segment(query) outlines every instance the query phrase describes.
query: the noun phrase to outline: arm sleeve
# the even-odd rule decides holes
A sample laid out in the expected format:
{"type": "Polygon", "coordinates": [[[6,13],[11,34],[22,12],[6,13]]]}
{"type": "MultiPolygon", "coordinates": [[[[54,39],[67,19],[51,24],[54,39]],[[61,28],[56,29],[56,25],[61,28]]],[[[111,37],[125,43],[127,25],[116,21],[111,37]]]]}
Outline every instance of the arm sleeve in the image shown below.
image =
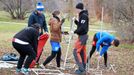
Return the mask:
{"type": "Polygon", "coordinates": [[[101,38],[97,41],[97,42],[96,46],[98,53],[100,49],[100,45],[108,38],[105,36],[101,38]]]}
{"type": "Polygon", "coordinates": [[[30,15],[28,22],[28,27],[29,27],[34,23],[34,19],[33,15],[30,15]]]}
{"type": "Polygon", "coordinates": [[[78,25],[78,21],[76,20],[73,22],[77,25],[78,25]]]}
{"type": "Polygon", "coordinates": [[[45,15],[43,15],[44,19],[43,24],[44,26],[43,27],[45,32],[48,32],[48,29],[45,17],[45,15]]]}
{"type": "Polygon", "coordinates": [[[109,46],[103,46],[101,52],[100,51],[100,56],[101,56],[108,50],[109,46]]]}
{"type": "Polygon", "coordinates": [[[82,16],[79,21],[79,23],[78,23],[80,27],[77,29],[76,29],[74,33],[81,33],[87,26],[87,16],[82,16]]]}
{"type": "Polygon", "coordinates": [[[39,34],[36,32],[35,31],[34,42],[33,40],[34,46],[33,48],[37,54],[38,41],[39,34]]]}

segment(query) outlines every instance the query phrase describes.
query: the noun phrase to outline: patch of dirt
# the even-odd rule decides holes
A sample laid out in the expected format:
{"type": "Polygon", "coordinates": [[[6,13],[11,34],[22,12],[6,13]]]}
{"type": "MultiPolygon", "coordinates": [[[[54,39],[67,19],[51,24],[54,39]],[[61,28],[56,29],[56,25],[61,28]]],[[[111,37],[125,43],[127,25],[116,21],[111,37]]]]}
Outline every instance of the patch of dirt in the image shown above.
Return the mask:
{"type": "MultiPolygon", "coordinates": [[[[108,64],[113,64],[115,65],[114,68],[116,71],[116,72],[115,74],[112,70],[108,70],[107,68],[100,69],[102,70],[102,75],[134,75],[134,49],[117,48],[116,48],[113,47],[109,49],[108,52],[108,64]]],[[[40,64],[43,63],[43,62],[46,58],[47,57],[49,56],[51,51],[51,47],[49,41],[48,41],[45,47],[40,60],[40,64]]],[[[0,56],[1,56],[5,53],[9,52],[9,53],[11,52],[19,54],[12,48],[11,44],[10,46],[3,45],[5,46],[1,45],[0,46],[0,56]]],[[[70,57],[72,58],[68,61],[71,62],[71,64],[75,64],[75,63],[74,59],[72,55],[73,49],[74,41],[75,40],[71,41],[70,50],[69,48],[69,53],[68,57],[70,57]]],[[[10,69],[0,69],[0,75],[16,75],[10,70],[14,69],[14,68],[10,69]]],[[[93,57],[91,60],[91,64],[90,69],[98,67],[97,66],[97,60],[95,54],[91,57],[93,57]]],[[[65,58],[65,56],[67,48],[67,43],[63,42],[61,43],[62,47],[62,57],[65,58]]],[[[73,74],[75,70],[75,68],[71,68],[73,69],[63,70],[61,70],[62,72],[67,73],[73,74]]],[[[89,73],[85,75],[95,75],[95,72],[89,71],[89,73]]],[[[53,65],[56,66],[55,58],[52,62],[53,65]]],[[[87,49],[91,49],[89,48],[88,47],[90,46],[89,41],[87,45],[87,49]]],[[[102,61],[100,63],[103,67],[103,58],[102,61]]],[[[48,64],[47,68],[48,68],[52,69],[51,68],[48,64]]],[[[61,65],[63,65],[63,62],[61,62],[61,65]]],[[[75,39],[74,37],[73,39],[75,39]]],[[[32,75],[34,75],[33,73],[32,75]]],[[[88,53],[88,50],[87,51],[88,53]]]]}

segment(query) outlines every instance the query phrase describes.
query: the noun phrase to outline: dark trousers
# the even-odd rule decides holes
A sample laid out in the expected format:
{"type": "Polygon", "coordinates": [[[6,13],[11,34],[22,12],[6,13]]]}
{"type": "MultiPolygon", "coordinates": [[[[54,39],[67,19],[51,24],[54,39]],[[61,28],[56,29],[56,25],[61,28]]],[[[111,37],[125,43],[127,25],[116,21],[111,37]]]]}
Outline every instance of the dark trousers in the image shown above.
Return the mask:
{"type": "MultiPolygon", "coordinates": [[[[96,49],[96,44],[98,40],[96,37],[96,33],[93,38],[92,48],[90,52],[90,60],[92,56],[96,49]]],[[[104,55],[104,64],[107,68],[107,52],[105,52],[104,55]]],[[[101,45],[102,47],[104,46],[102,45],[101,45]]],[[[89,56],[88,55],[88,57],[89,57],[89,56]]],[[[88,60],[87,59],[87,61],[88,61],[88,60]]]]}
{"type": "Polygon", "coordinates": [[[85,60],[86,59],[85,55],[86,55],[84,50],[81,50],[80,54],[79,52],[78,54],[77,49],[74,49],[73,53],[76,63],[78,66],[80,71],[84,71],[86,69],[86,65],[85,60]],[[82,60],[82,62],[80,62],[79,58],[83,59],[82,60]],[[80,57],[77,56],[80,55],[80,57]]]}
{"type": "MultiPolygon", "coordinates": [[[[96,49],[96,46],[92,46],[92,48],[90,52],[90,58],[91,58],[96,49]]],[[[107,52],[105,52],[104,55],[104,64],[107,68],[107,52]]]]}
{"type": "Polygon", "coordinates": [[[87,58],[86,51],[86,44],[88,37],[88,35],[83,35],[79,36],[75,43],[75,47],[73,53],[77,66],[78,64],[79,69],[81,72],[85,71],[86,67],[87,58]]]}
{"type": "Polygon", "coordinates": [[[25,68],[27,68],[28,70],[30,63],[31,65],[31,63],[36,57],[36,53],[33,49],[33,48],[30,44],[26,45],[24,45],[13,42],[12,44],[15,49],[17,50],[20,55],[17,65],[17,68],[20,69],[22,68],[23,63],[24,63],[24,69],[25,68]],[[25,64],[24,61],[25,59],[26,57],[26,59],[25,64]],[[27,56],[28,56],[27,59],[26,56],[27,56]]]}
{"type": "Polygon", "coordinates": [[[55,58],[55,56],[56,56],[56,63],[57,63],[57,67],[60,67],[60,60],[61,60],[61,48],[59,48],[59,50],[56,52],[56,51],[52,51],[50,56],[44,61],[44,63],[43,63],[44,66],[50,62],[53,59],[55,58]],[[57,56],[56,55],[57,55],[57,56]]]}

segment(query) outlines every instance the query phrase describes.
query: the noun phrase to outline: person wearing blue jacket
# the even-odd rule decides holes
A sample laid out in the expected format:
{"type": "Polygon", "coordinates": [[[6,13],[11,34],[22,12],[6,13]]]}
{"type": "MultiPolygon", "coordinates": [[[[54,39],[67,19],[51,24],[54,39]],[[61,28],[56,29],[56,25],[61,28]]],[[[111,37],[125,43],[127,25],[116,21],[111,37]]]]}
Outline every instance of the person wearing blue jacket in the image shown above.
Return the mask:
{"type": "Polygon", "coordinates": [[[92,48],[90,52],[90,59],[92,55],[95,51],[97,48],[97,54],[96,52],[97,56],[99,53],[99,59],[98,57],[99,61],[104,54],[104,64],[106,68],[107,66],[107,54],[108,48],[112,45],[116,47],[118,47],[120,43],[118,39],[116,38],[114,38],[116,37],[110,34],[111,33],[103,32],[98,32],[94,35],[93,39],[92,48]],[[100,51],[100,47],[101,45],[102,49],[100,51]]]}
{"type": "Polygon", "coordinates": [[[30,15],[28,22],[28,27],[29,27],[33,24],[37,23],[41,25],[41,31],[40,35],[44,34],[43,33],[43,31],[44,29],[44,32],[48,32],[48,30],[46,22],[45,16],[42,12],[44,9],[43,3],[42,2],[38,2],[36,6],[36,10],[30,15]]]}

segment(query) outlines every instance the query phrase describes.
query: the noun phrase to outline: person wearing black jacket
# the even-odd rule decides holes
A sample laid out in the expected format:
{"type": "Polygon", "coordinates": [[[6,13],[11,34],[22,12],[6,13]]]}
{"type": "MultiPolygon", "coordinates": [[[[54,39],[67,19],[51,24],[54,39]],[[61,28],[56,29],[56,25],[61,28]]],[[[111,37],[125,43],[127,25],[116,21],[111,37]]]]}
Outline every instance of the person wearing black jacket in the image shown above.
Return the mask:
{"type": "Polygon", "coordinates": [[[29,18],[28,23],[28,27],[29,27],[33,24],[37,23],[40,24],[41,28],[41,32],[40,35],[42,35],[43,34],[43,29],[44,31],[44,32],[48,32],[47,24],[46,21],[45,16],[42,12],[44,9],[43,3],[42,2],[38,2],[36,6],[36,10],[33,12],[32,13],[29,18]]]}
{"type": "Polygon", "coordinates": [[[74,19],[76,20],[74,21],[77,26],[77,29],[73,32],[76,33],[78,36],[78,38],[75,43],[75,46],[73,54],[75,59],[76,63],[78,66],[79,67],[78,70],[75,71],[76,75],[77,74],[85,73],[86,65],[87,56],[86,55],[86,42],[88,38],[87,32],[88,34],[88,24],[89,20],[88,15],[88,11],[87,10],[83,10],[84,8],[84,7],[83,3],[78,3],[76,6],[77,11],[79,14],[79,16],[78,20],[74,19]]]}
{"type": "Polygon", "coordinates": [[[36,23],[36,24],[31,25],[31,27],[27,27],[22,30],[16,34],[13,38],[12,43],[13,46],[17,51],[20,55],[19,59],[17,64],[16,73],[22,72],[24,74],[28,73],[28,70],[29,66],[31,63],[36,57],[36,52],[37,54],[36,50],[37,52],[38,39],[40,27],[40,25],[36,23]],[[22,67],[22,66],[24,62],[24,65],[23,69],[22,67]],[[26,58],[26,62],[25,60],[25,64],[24,61],[25,59],[26,58]],[[26,56],[28,56],[27,59],[26,57],[26,56]]]}

